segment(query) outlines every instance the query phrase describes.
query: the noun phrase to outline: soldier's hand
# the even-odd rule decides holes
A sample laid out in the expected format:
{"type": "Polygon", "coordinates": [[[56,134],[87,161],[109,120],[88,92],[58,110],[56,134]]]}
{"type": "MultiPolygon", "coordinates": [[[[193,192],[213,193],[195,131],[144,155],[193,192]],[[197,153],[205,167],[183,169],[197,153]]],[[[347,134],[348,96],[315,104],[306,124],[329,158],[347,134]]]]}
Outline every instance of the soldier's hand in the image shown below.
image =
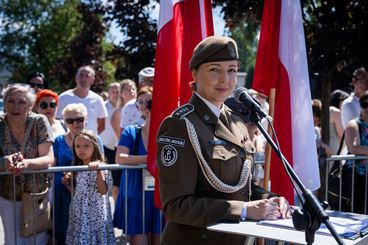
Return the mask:
{"type": "Polygon", "coordinates": [[[261,220],[265,219],[274,220],[281,216],[281,215],[278,204],[274,201],[270,199],[263,199],[261,200],[246,202],[247,210],[247,219],[257,220],[261,220]]]}

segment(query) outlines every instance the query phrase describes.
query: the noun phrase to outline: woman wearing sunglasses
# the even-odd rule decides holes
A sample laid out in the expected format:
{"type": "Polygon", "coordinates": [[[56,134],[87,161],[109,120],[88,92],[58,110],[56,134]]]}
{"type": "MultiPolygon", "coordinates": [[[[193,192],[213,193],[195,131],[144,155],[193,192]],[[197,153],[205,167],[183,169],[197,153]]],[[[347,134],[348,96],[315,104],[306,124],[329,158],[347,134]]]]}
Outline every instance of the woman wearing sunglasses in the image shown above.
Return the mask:
{"type": "MultiPolygon", "coordinates": [[[[74,104],[69,104],[62,110],[62,116],[68,130],[65,134],[59,135],[55,140],[53,147],[55,154],[55,166],[71,166],[73,155],[72,151],[73,141],[76,135],[84,129],[87,123],[87,109],[82,103],[72,103],[74,104]]],[[[69,207],[71,199],[70,187],[71,181],[71,173],[65,173],[59,172],[55,174],[54,185],[55,193],[54,191],[55,225],[55,236],[57,240],[57,244],[65,244],[66,234],[69,218],[69,207]]],[[[101,152],[103,153],[103,148],[102,141],[98,135],[97,138],[101,152]]]]}
{"type": "Polygon", "coordinates": [[[50,123],[53,137],[56,138],[58,135],[65,134],[66,130],[64,126],[61,121],[55,118],[55,114],[58,100],[58,96],[54,91],[47,89],[42,89],[37,93],[35,106],[37,113],[45,115],[50,123]]]}
{"type": "Polygon", "coordinates": [[[37,93],[42,89],[47,89],[48,87],[48,83],[46,79],[44,74],[40,72],[32,72],[27,78],[27,79],[26,83],[29,84],[34,91],[36,93],[37,93]]]}

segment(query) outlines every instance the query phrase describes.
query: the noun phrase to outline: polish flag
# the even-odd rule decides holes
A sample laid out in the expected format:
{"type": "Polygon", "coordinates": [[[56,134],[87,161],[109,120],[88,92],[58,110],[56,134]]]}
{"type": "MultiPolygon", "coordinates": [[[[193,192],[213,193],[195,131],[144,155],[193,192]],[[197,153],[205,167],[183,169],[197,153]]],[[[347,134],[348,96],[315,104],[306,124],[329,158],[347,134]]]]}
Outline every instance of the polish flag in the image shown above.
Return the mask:
{"type": "Polygon", "coordinates": [[[156,138],[159,127],[164,118],[179,106],[188,102],[192,94],[188,83],[192,81],[191,73],[189,69],[189,62],[193,50],[198,43],[205,38],[214,34],[213,25],[211,0],[160,0],[160,12],[158,24],[158,32],[156,52],[155,71],[150,128],[148,150],[147,169],[155,178],[155,206],[161,207],[159,196],[158,183],[158,172],[156,164],[156,138]]]}
{"type": "MultiPolygon", "coordinates": [[[[286,158],[293,167],[305,186],[312,191],[320,188],[319,170],[311,104],[311,99],[305,41],[300,1],[292,0],[265,0],[255,70],[253,84],[253,89],[269,96],[271,87],[276,89],[274,119],[274,126],[280,144],[280,148],[286,158]]],[[[290,202],[294,202],[294,192],[291,183],[277,155],[273,153],[271,159],[271,190],[283,196],[290,202]]]]}

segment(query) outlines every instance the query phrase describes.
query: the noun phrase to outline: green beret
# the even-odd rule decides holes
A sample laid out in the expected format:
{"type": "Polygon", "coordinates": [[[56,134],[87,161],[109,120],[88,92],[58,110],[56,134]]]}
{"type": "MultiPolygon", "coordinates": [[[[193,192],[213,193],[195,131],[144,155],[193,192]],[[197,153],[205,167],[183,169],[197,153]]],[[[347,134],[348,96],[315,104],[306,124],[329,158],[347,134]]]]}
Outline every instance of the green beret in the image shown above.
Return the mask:
{"type": "Polygon", "coordinates": [[[194,50],[189,64],[189,68],[192,69],[196,68],[200,65],[204,63],[210,62],[219,61],[240,60],[239,59],[238,51],[236,42],[232,39],[228,37],[220,36],[210,36],[203,40],[196,46],[194,50]]]}

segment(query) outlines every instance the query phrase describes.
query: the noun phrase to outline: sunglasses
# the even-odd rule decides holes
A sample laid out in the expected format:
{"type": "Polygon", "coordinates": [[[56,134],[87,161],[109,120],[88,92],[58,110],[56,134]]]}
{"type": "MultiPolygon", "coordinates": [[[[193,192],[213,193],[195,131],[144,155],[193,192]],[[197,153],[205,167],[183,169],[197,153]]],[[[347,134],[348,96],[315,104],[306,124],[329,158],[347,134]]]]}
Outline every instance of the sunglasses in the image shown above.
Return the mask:
{"type": "Polygon", "coordinates": [[[49,107],[53,109],[56,108],[57,104],[56,106],[56,102],[50,102],[48,105],[48,103],[44,101],[39,104],[39,105],[41,109],[47,109],[49,107]]]}
{"type": "Polygon", "coordinates": [[[360,104],[361,108],[367,108],[368,106],[368,101],[366,102],[361,102],[360,104]]]}
{"type": "Polygon", "coordinates": [[[79,123],[83,123],[85,119],[84,117],[79,117],[77,118],[69,118],[65,119],[65,122],[68,124],[73,124],[75,122],[79,123]]]}
{"type": "Polygon", "coordinates": [[[33,88],[37,88],[35,87],[42,89],[44,88],[44,84],[37,83],[31,82],[28,84],[33,88]]]}

